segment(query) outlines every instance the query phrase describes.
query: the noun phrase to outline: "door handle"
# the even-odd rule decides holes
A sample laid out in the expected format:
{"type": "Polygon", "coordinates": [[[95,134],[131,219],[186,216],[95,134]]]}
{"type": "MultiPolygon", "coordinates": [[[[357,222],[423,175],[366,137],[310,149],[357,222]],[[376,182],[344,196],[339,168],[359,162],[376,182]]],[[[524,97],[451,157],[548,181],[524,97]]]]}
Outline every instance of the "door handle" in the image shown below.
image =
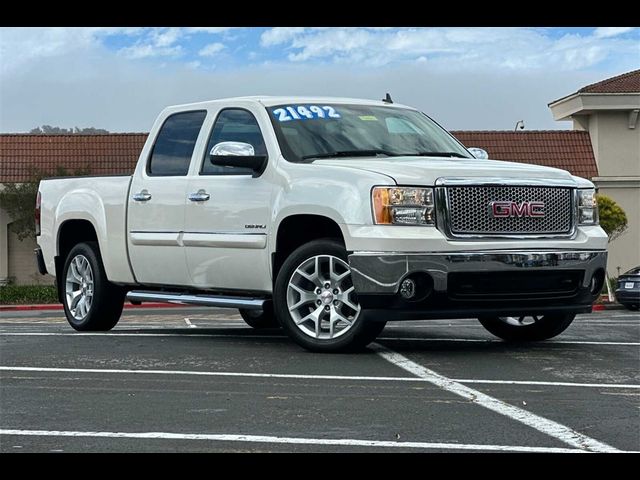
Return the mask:
{"type": "Polygon", "coordinates": [[[133,195],[133,197],[132,197],[134,201],[143,202],[150,200],[153,196],[145,189],[140,192],[133,195]]]}
{"type": "Polygon", "coordinates": [[[198,192],[188,194],[188,198],[189,200],[195,202],[199,202],[208,201],[210,198],[210,194],[208,194],[205,190],[201,189],[197,191],[198,192]]]}

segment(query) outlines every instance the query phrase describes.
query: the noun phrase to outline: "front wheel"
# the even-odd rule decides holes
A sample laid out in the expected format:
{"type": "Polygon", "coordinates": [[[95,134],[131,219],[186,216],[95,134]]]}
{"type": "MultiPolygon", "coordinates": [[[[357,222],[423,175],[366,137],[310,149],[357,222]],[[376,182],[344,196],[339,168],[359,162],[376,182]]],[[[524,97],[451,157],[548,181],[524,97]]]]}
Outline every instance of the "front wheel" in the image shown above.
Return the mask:
{"type": "Polygon", "coordinates": [[[549,339],[554,337],[566,330],[575,318],[575,314],[567,314],[557,313],[538,316],[500,317],[484,317],[478,319],[484,328],[494,335],[507,341],[537,341],[549,339]]]}
{"type": "Polygon", "coordinates": [[[296,249],[284,262],[278,274],[274,290],[274,305],[276,314],[281,324],[293,340],[306,349],[318,352],[332,352],[357,350],[372,342],[384,328],[386,322],[366,322],[357,299],[351,277],[351,271],[347,262],[347,254],[344,246],[332,239],[323,239],[310,242],[296,249]]]}
{"type": "Polygon", "coordinates": [[[274,313],[272,304],[267,303],[263,309],[255,310],[239,309],[239,312],[244,321],[250,326],[255,329],[278,328],[280,327],[274,313]]]}

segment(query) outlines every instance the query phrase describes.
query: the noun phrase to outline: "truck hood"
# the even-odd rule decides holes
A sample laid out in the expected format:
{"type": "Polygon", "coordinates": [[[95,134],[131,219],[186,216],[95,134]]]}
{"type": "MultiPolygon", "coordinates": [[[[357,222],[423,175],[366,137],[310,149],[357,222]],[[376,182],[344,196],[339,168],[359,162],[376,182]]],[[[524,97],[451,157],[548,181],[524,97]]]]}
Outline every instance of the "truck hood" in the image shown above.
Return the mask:
{"type": "Polygon", "coordinates": [[[567,185],[578,186],[575,178],[567,171],[550,167],[502,161],[474,159],[431,157],[396,157],[392,158],[348,158],[315,160],[314,165],[328,165],[368,171],[382,174],[392,178],[398,185],[416,185],[433,186],[438,178],[445,177],[522,179],[524,184],[529,179],[541,179],[566,180],[567,185]]]}

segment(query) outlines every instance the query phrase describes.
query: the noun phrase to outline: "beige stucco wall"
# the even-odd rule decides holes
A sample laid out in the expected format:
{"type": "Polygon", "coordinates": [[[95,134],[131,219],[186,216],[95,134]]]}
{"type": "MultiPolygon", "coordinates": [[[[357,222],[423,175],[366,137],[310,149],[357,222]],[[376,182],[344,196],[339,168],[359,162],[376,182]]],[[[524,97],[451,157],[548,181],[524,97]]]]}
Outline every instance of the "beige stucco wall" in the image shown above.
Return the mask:
{"type": "Polygon", "coordinates": [[[53,284],[54,277],[49,275],[42,275],[38,272],[34,254],[34,249],[37,247],[35,239],[29,238],[23,240],[19,240],[17,235],[9,228],[8,237],[9,256],[8,269],[9,277],[15,284],[20,285],[53,284]]]}
{"type": "Polygon", "coordinates": [[[629,224],[628,230],[621,236],[609,244],[608,269],[609,276],[618,276],[618,266],[621,274],[633,267],[640,265],[640,185],[636,187],[611,187],[612,182],[598,182],[596,179],[595,183],[599,186],[599,192],[610,197],[618,203],[626,212],[629,224]]]}
{"type": "Polygon", "coordinates": [[[588,121],[588,127],[595,156],[598,166],[599,176],[604,177],[613,176],[640,177],[640,127],[636,124],[635,128],[629,128],[629,112],[612,111],[614,112],[600,112],[590,115],[588,121]]]}

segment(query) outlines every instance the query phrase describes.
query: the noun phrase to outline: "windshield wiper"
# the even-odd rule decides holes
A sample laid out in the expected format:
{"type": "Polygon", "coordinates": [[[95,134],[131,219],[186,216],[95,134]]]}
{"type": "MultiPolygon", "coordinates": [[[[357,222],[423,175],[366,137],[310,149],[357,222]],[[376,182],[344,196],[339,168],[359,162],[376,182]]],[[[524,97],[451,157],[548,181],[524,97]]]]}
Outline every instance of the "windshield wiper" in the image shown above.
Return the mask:
{"type": "Polygon", "coordinates": [[[345,150],[307,155],[301,157],[302,160],[313,159],[331,158],[348,157],[369,157],[377,155],[394,156],[398,156],[399,154],[380,149],[374,149],[370,150],[345,150]]]}
{"type": "Polygon", "coordinates": [[[447,152],[427,151],[422,152],[402,154],[402,156],[425,156],[446,157],[467,158],[471,158],[456,152],[447,152]]]}

